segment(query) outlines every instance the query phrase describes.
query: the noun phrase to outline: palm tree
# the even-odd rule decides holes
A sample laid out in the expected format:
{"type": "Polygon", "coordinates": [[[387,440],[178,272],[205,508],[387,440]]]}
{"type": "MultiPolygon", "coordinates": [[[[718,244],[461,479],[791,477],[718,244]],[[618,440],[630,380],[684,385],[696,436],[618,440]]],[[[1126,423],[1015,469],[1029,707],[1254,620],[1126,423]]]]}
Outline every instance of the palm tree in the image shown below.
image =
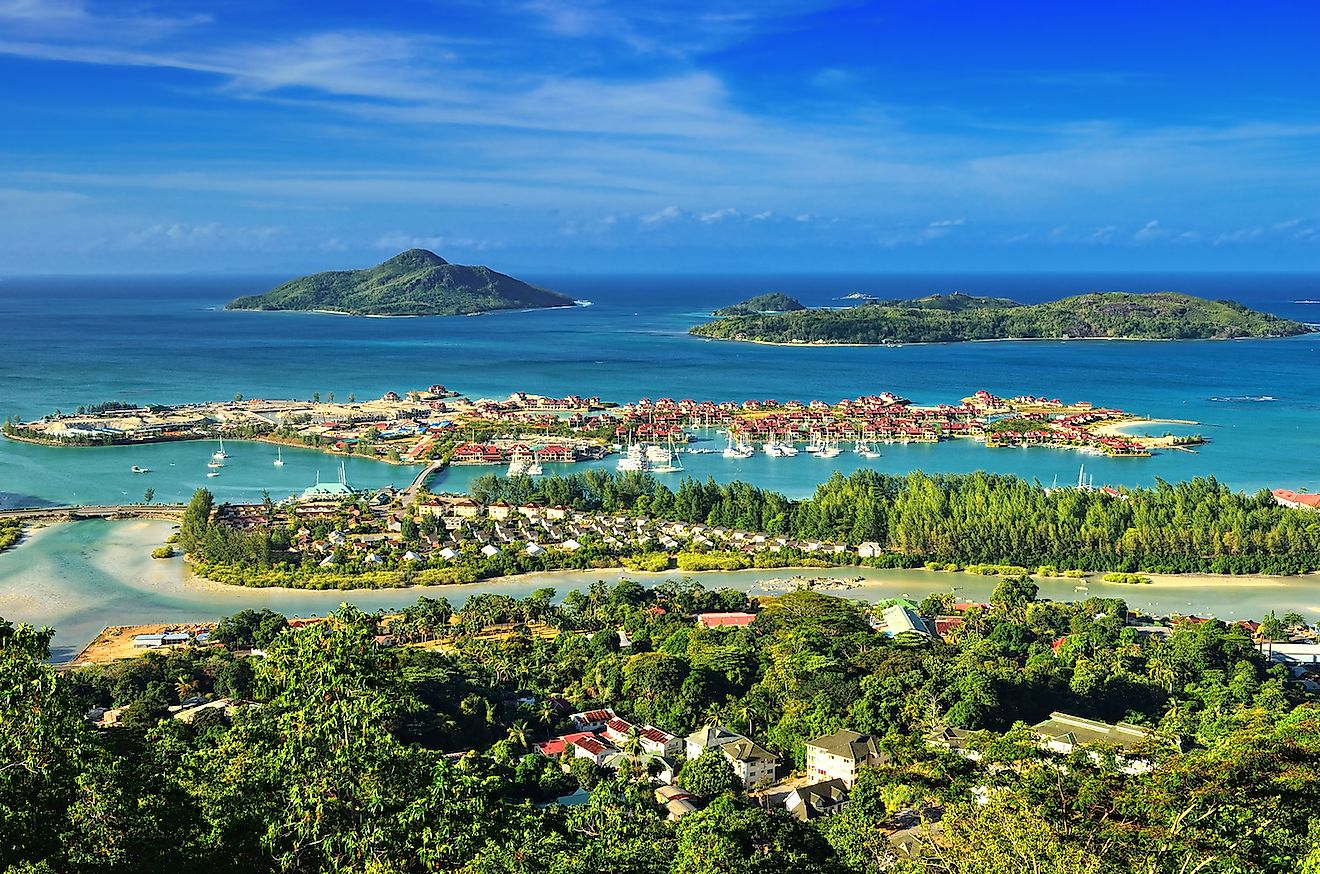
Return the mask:
{"type": "Polygon", "coordinates": [[[550,729],[558,712],[548,699],[542,699],[537,709],[537,719],[546,731],[548,738],[550,729]]]}
{"type": "Polygon", "coordinates": [[[517,720],[509,728],[507,734],[507,739],[521,748],[527,748],[528,744],[529,730],[529,726],[525,720],[517,720]]]}
{"type": "Polygon", "coordinates": [[[195,679],[180,675],[177,679],[175,688],[179,700],[183,701],[194,696],[198,693],[199,687],[198,683],[195,679]]]}

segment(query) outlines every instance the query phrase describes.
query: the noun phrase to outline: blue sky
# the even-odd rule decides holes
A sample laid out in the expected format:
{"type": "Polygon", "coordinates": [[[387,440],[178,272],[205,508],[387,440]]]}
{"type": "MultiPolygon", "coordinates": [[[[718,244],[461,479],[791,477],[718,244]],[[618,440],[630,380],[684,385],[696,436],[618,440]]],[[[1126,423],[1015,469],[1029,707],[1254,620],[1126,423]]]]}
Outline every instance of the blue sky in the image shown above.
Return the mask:
{"type": "Polygon", "coordinates": [[[1320,269],[1320,9],[1306,2],[852,2],[629,2],[546,0],[336,2],[0,0],[0,274],[92,272],[289,272],[370,264],[410,246],[426,246],[455,261],[525,272],[604,271],[1320,269]]]}

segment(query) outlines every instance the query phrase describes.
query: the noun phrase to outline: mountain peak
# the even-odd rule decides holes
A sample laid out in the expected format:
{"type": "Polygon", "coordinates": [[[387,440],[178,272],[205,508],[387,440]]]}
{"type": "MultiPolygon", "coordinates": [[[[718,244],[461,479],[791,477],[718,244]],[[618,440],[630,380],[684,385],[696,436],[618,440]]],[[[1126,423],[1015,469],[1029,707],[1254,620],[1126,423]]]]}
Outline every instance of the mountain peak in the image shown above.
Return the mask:
{"type": "Polygon", "coordinates": [[[426,249],[420,248],[414,248],[405,251],[384,262],[381,266],[399,267],[403,268],[416,269],[424,267],[445,266],[448,262],[436,254],[426,249]]]}

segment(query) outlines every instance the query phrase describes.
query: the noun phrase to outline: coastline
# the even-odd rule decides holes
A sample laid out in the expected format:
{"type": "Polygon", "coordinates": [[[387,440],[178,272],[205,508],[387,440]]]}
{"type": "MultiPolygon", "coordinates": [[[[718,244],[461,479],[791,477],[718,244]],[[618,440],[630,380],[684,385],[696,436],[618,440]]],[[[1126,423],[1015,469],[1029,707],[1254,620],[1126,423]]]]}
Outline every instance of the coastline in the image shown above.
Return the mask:
{"type": "MultiPolygon", "coordinates": [[[[834,568],[786,568],[688,572],[673,569],[660,572],[629,571],[623,568],[532,572],[469,583],[384,589],[319,590],[279,587],[251,588],[215,582],[193,574],[180,556],[167,560],[151,559],[150,553],[172,529],[171,523],[146,520],[53,523],[32,531],[15,550],[0,554],[0,617],[57,628],[57,658],[70,656],[109,625],[212,621],[241,610],[268,607],[291,616],[324,615],[346,601],[367,610],[402,607],[422,596],[461,600],[475,593],[494,592],[522,597],[543,586],[556,588],[561,596],[571,589],[584,589],[596,580],[635,579],[649,585],[665,580],[691,578],[710,588],[753,590],[764,580],[795,575],[863,579],[851,589],[837,592],[841,597],[872,602],[896,596],[916,601],[928,593],[954,591],[960,599],[980,601],[986,599],[999,578],[923,569],[890,570],[851,565],[834,568]]],[[[1153,580],[1149,586],[1102,582],[1097,574],[1090,581],[1039,577],[1040,597],[1073,602],[1095,596],[1123,598],[1131,609],[1147,614],[1190,613],[1228,618],[1259,617],[1270,610],[1295,609],[1320,620],[1320,573],[1293,576],[1188,574],[1172,575],[1145,574],[1153,580]]]]}
{"type": "Polygon", "coordinates": [[[584,305],[575,301],[571,303],[542,306],[522,306],[457,313],[404,313],[400,314],[366,313],[320,308],[298,309],[284,308],[236,307],[224,306],[221,311],[230,312],[277,313],[311,314],[341,316],[355,318],[398,319],[431,318],[448,318],[518,312],[535,312],[543,310],[580,308],[584,305]]]}
{"type": "Polygon", "coordinates": [[[911,346],[954,345],[965,343],[1070,342],[1119,342],[1174,343],[1229,342],[1245,340],[1279,340],[1308,335],[1283,335],[1268,337],[1192,338],[1104,337],[1099,336],[1079,337],[1025,337],[973,338],[961,340],[896,341],[886,341],[875,343],[852,343],[821,340],[803,341],[775,341],[759,339],[741,339],[730,337],[710,337],[689,331],[688,335],[696,339],[790,348],[899,348],[911,346]]]}

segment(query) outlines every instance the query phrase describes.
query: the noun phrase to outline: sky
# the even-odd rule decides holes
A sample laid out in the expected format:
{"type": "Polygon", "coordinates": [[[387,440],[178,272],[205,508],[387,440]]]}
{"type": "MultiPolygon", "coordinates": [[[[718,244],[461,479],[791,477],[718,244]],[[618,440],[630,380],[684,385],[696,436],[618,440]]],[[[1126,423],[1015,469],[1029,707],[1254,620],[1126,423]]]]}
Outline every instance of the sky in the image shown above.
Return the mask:
{"type": "Polygon", "coordinates": [[[0,275],[77,273],[293,273],[370,265],[411,246],[510,272],[798,272],[916,270],[1320,270],[1320,6],[1306,2],[1051,2],[696,0],[386,0],[379,2],[0,0],[0,275]]]}

